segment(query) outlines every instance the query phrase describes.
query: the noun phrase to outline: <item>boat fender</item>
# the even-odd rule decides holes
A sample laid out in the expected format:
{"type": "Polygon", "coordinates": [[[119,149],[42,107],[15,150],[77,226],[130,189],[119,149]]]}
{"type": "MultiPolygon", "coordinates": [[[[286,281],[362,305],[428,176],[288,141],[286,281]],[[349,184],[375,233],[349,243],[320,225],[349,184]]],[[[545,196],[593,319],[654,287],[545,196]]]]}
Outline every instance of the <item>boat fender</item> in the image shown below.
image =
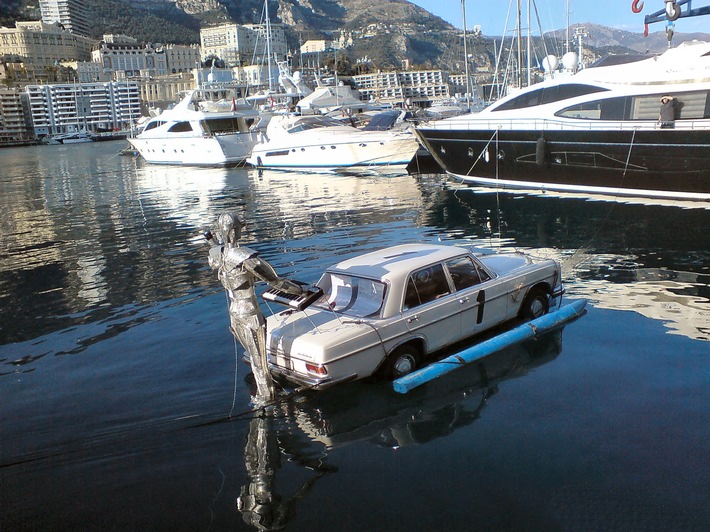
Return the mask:
{"type": "Polygon", "coordinates": [[[538,166],[544,166],[548,164],[549,158],[549,152],[547,142],[543,135],[537,139],[535,161],[538,166]]]}

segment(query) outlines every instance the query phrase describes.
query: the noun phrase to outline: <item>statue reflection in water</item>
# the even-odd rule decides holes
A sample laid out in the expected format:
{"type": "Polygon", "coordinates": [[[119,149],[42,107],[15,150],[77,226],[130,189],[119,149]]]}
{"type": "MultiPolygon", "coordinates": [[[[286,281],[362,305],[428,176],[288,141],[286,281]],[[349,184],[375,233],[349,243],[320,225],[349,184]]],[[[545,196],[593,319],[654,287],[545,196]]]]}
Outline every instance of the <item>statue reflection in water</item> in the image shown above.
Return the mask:
{"type": "Polygon", "coordinates": [[[273,400],[275,396],[273,380],[269,371],[265,344],[266,322],[256,297],[255,283],[262,280],[277,289],[297,296],[302,293],[302,288],[294,282],[279,277],[269,263],[258,257],[258,251],[239,245],[242,229],[245,225],[244,220],[235,213],[224,213],[219,216],[215,234],[209,232],[204,235],[212,246],[209,253],[209,263],[212,269],[218,270],[218,276],[229,297],[230,330],[249,355],[252,371],[257,385],[257,396],[254,401],[263,405],[273,400]]]}
{"type": "MultiPolygon", "coordinates": [[[[335,472],[336,468],[324,463],[321,456],[313,457],[308,456],[308,449],[312,447],[299,430],[287,421],[296,414],[287,415],[285,422],[280,429],[277,414],[282,413],[277,406],[250,421],[248,436],[244,451],[245,464],[248,480],[247,484],[243,485],[236,503],[237,510],[241,513],[244,522],[258,530],[281,530],[295,517],[297,503],[303,499],[317,481],[328,473],[335,472]],[[306,470],[313,473],[294,494],[285,499],[276,492],[276,476],[281,467],[284,454],[289,462],[299,464],[306,470]]],[[[288,408],[285,404],[280,408],[288,408]]]]}

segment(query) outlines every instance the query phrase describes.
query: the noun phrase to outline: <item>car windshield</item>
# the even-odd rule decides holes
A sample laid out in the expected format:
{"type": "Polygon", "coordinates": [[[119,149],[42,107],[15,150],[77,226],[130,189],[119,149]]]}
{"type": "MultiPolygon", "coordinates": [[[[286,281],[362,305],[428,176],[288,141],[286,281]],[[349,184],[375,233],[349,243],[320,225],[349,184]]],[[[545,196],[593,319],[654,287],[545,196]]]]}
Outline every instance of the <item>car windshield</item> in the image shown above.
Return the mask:
{"type": "Polygon", "coordinates": [[[323,289],[324,294],[316,302],[314,306],[357,317],[371,317],[379,315],[383,304],[385,288],[384,284],[378,281],[348,275],[340,273],[332,273],[326,272],[318,283],[319,287],[323,289]]]}

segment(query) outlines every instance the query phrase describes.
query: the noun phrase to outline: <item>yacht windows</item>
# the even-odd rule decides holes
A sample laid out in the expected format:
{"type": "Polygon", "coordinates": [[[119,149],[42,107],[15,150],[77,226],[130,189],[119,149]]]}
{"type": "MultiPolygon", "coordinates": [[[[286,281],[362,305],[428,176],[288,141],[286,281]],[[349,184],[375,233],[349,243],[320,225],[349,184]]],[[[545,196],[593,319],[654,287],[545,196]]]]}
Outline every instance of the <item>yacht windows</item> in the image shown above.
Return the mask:
{"type": "Polygon", "coordinates": [[[564,84],[554,86],[544,87],[539,89],[526,92],[504,103],[491,111],[501,111],[519,109],[546,104],[592,93],[606,91],[607,89],[597,86],[578,84],[564,84]]]}
{"type": "MultiPolygon", "coordinates": [[[[601,120],[658,120],[661,93],[652,95],[632,96],[612,98],[594,101],[568,107],[558,112],[556,116],[567,118],[601,120]]],[[[678,119],[695,119],[710,118],[710,94],[707,90],[673,94],[677,101],[678,119]]]]}
{"type": "Polygon", "coordinates": [[[181,121],[183,122],[178,122],[171,126],[168,131],[172,133],[181,132],[191,132],[192,128],[189,122],[181,121]]]}
{"type": "Polygon", "coordinates": [[[292,127],[287,127],[288,133],[295,133],[312,129],[337,126],[341,126],[344,125],[331,117],[316,115],[308,115],[310,116],[303,117],[295,121],[292,127]]]}
{"type": "Polygon", "coordinates": [[[222,118],[210,118],[201,122],[202,127],[209,133],[214,134],[225,134],[245,132],[250,128],[243,117],[224,117],[222,118]]]}
{"type": "Polygon", "coordinates": [[[155,120],[157,121],[152,121],[147,124],[144,130],[145,131],[147,131],[156,128],[165,124],[167,122],[160,120],[155,120]]]}

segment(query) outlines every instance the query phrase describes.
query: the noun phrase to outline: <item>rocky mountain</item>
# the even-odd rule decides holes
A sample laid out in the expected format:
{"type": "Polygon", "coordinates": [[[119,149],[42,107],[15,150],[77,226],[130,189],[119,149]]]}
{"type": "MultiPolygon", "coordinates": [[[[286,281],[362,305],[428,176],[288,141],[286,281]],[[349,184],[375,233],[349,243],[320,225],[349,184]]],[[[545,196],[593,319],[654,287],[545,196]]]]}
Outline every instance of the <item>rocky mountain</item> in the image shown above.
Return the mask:
{"type": "MultiPolygon", "coordinates": [[[[627,50],[643,53],[659,53],[665,50],[668,45],[667,35],[664,30],[651,33],[645,38],[642,32],[636,33],[595,24],[588,23],[584,24],[574,25],[570,28],[572,35],[578,27],[584,30],[586,35],[583,40],[584,46],[602,51],[618,49],[627,50]]],[[[710,40],[710,35],[699,33],[674,33],[672,41],[673,45],[677,45],[683,42],[693,40],[710,40]]],[[[566,30],[559,30],[545,34],[556,39],[564,39],[566,30]]]]}
{"type": "MultiPolygon", "coordinates": [[[[357,68],[401,68],[406,58],[414,68],[441,68],[454,72],[463,70],[463,47],[460,32],[444,20],[405,0],[266,0],[271,21],[285,24],[290,49],[296,52],[307,39],[337,37],[343,29],[353,38],[353,46],[338,54],[337,61],[349,70],[365,57],[369,60],[357,68]]],[[[232,21],[238,23],[263,23],[264,0],[90,0],[86,2],[93,37],[98,38],[105,33],[127,34],[146,42],[166,42],[182,44],[199,43],[199,27],[232,21]]],[[[627,51],[662,51],[667,44],[664,31],[651,34],[647,39],[640,33],[634,33],[596,25],[586,24],[585,49],[602,52],[613,48],[617,53],[627,51]]],[[[39,0],[1,0],[0,5],[0,24],[11,25],[16,20],[35,20],[40,18],[39,0]]],[[[493,37],[471,36],[469,48],[473,65],[481,71],[492,70],[495,55],[493,37]]],[[[545,41],[561,41],[565,31],[546,33],[545,41]]],[[[676,33],[674,43],[680,42],[685,36],[676,33]]]]}

